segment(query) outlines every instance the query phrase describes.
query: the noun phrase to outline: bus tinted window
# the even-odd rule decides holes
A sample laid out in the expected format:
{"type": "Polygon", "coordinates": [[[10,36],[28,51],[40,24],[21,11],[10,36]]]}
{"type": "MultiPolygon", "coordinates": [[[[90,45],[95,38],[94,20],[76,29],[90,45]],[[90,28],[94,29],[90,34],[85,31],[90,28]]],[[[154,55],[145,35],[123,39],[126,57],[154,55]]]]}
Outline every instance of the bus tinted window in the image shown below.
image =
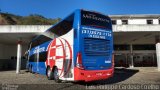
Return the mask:
{"type": "Polygon", "coordinates": [[[111,22],[108,16],[102,15],[97,13],[85,11],[81,11],[81,25],[91,26],[99,28],[111,29],[111,22]]]}
{"type": "Polygon", "coordinates": [[[43,35],[41,35],[39,39],[38,40],[39,44],[42,44],[48,41],[52,40],[53,39],[43,35]]]}
{"type": "Polygon", "coordinates": [[[38,41],[36,40],[32,42],[32,44],[31,48],[32,48],[39,45],[38,41]]]}
{"type": "Polygon", "coordinates": [[[56,36],[49,36],[49,34],[59,36],[61,36],[65,34],[71,30],[73,25],[74,14],[71,15],[56,25],[48,30],[49,31],[47,31],[43,33],[45,34],[41,35],[34,40],[33,39],[31,48],[35,47],[46,42],[51,40],[55,38],[52,38],[56,36]]]}
{"type": "Polygon", "coordinates": [[[60,36],[65,34],[71,30],[73,25],[73,22],[74,14],[71,15],[58,24],[56,26],[55,25],[53,29],[52,27],[49,31],[50,31],[58,36],[60,36]]]}
{"type": "Polygon", "coordinates": [[[35,47],[48,41],[52,40],[53,39],[43,35],[40,35],[37,39],[32,42],[32,44],[31,48],[35,47]]]}

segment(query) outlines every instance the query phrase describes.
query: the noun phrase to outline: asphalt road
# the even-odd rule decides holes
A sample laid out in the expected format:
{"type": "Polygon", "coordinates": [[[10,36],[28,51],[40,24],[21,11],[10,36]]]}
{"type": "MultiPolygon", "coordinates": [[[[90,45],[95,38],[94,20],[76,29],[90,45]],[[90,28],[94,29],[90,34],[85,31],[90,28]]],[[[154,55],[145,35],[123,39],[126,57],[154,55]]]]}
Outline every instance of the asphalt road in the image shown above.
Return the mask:
{"type": "Polygon", "coordinates": [[[24,70],[20,73],[22,74],[16,74],[15,71],[0,71],[0,89],[5,90],[79,90],[90,90],[99,89],[103,90],[108,89],[112,90],[115,89],[115,90],[120,89],[128,90],[129,89],[137,89],[137,90],[141,89],[148,90],[148,89],[153,90],[159,90],[160,88],[160,72],[159,72],[155,70],[142,71],[129,69],[116,69],[115,72],[114,77],[106,80],[103,80],[85,83],[86,82],[69,82],[55,83],[54,80],[48,80],[46,77],[46,76],[38,74],[34,74],[27,72],[24,70]]]}

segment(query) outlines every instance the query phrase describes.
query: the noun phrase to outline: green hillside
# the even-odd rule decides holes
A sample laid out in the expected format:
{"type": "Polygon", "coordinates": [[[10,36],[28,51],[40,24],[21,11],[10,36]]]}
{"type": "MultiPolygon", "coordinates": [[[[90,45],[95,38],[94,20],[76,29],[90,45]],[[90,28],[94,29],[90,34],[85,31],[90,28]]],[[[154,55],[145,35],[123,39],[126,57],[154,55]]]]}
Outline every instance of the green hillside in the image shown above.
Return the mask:
{"type": "Polygon", "coordinates": [[[34,14],[27,16],[20,16],[7,13],[0,13],[0,25],[51,25],[56,23],[61,20],[60,19],[60,18],[53,19],[47,18],[44,17],[40,15],[34,14]]]}

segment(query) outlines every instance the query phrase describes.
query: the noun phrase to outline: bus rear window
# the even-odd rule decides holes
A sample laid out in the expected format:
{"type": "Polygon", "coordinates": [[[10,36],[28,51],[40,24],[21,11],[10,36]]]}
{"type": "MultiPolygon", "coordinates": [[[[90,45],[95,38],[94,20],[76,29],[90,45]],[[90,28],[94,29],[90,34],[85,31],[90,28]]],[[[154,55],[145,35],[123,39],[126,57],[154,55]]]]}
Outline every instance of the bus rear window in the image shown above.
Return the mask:
{"type": "Polygon", "coordinates": [[[112,25],[111,27],[111,21],[108,16],[102,15],[97,13],[85,11],[81,11],[81,25],[90,26],[98,28],[111,29],[112,25]]]}

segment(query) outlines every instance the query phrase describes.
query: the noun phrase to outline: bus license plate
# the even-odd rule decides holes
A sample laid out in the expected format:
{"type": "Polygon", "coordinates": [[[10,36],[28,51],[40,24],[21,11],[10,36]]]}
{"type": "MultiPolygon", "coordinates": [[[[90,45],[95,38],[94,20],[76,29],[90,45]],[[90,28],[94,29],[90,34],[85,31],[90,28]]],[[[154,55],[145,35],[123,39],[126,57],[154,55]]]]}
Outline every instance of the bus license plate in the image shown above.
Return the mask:
{"type": "Polygon", "coordinates": [[[96,73],[96,75],[101,76],[103,74],[99,72],[100,73],[96,73]]]}

